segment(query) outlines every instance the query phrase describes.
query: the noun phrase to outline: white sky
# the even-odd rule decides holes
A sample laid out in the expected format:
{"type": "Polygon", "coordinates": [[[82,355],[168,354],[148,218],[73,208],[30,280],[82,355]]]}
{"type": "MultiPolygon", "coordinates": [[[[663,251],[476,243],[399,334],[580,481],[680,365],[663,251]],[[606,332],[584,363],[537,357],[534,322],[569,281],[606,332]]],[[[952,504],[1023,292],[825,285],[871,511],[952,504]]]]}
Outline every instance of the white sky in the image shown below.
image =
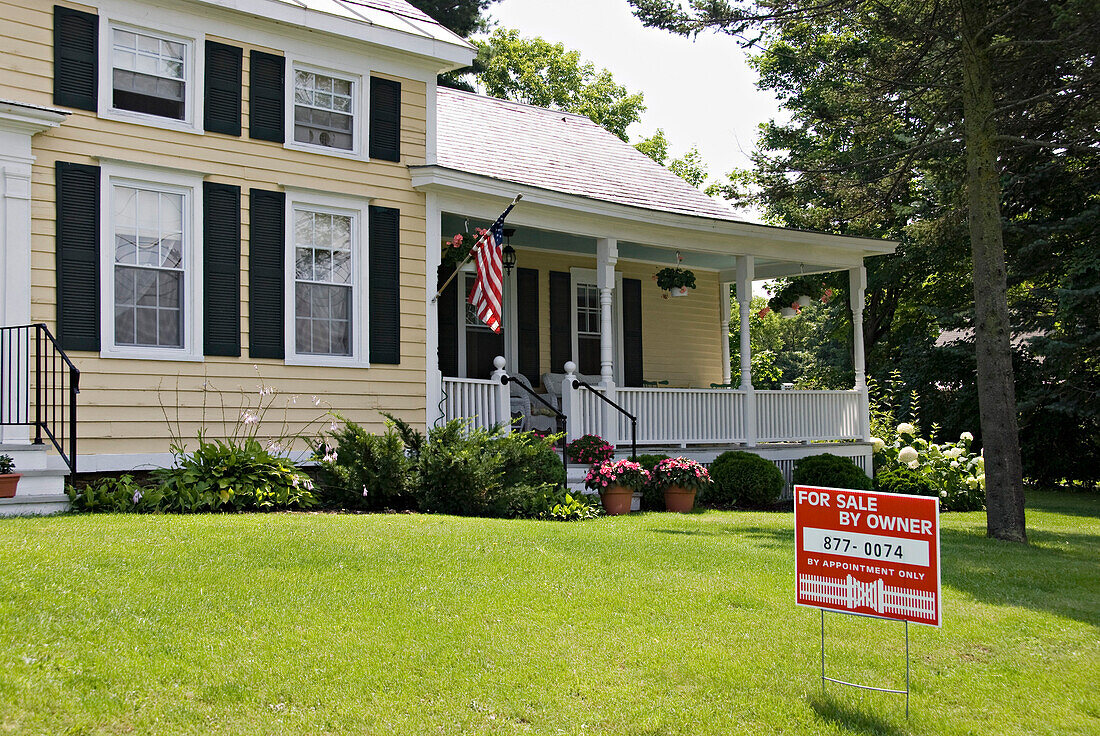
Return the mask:
{"type": "MultiPolygon", "coordinates": [[[[670,158],[679,157],[694,145],[700,150],[712,179],[721,177],[733,167],[747,167],[759,124],[779,115],[778,103],[770,93],[755,90],[756,74],[745,64],[745,53],[731,37],[706,34],[693,41],[662,30],[646,28],[633,16],[628,0],[505,0],[489,7],[489,14],[501,27],[518,28],[523,36],[539,36],[580,52],[583,59],[609,71],[631,92],[643,92],[647,108],[640,122],[628,129],[632,143],[651,134],[658,128],[663,128],[670,143],[670,158]]],[[[753,213],[743,212],[744,219],[756,219],[753,213]]]]}

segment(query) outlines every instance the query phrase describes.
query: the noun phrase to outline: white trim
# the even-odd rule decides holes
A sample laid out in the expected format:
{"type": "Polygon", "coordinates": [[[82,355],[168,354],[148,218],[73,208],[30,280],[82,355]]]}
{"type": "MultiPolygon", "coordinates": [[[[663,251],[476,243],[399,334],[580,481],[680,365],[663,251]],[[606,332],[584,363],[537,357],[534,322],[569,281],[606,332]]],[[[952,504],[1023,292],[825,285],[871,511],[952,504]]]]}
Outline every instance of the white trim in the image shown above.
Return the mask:
{"type": "Polygon", "coordinates": [[[443,378],[439,363],[439,333],[438,300],[434,298],[438,287],[438,272],[442,256],[441,251],[441,215],[435,194],[428,193],[425,198],[426,232],[426,261],[425,265],[426,281],[425,297],[426,301],[425,349],[426,353],[425,367],[426,371],[426,424],[430,429],[443,414],[442,405],[442,384],[443,378]]]}
{"type": "Polygon", "coordinates": [[[355,73],[323,66],[287,55],[285,59],[286,66],[284,100],[285,130],[284,149],[293,150],[364,161],[368,150],[366,118],[369,110],[369,83],[364,85],[364,78],[369,80],[370,70],[365,68],[355,73]],[[301,71],[336,78],[351,83],[352,101],[352,149],[345,149],[295,141],[295,71],[301,71]]]}
{"type": "Polygon", "coordinates": [[[134,164],[113,163],[101,165],[100,292],[101,358],[190,361],[202,361],[203,310],[202,305],[203,261],[202,225],[203,221],[202,179],[194,175],[168,172],[158,167],[145,167],[134,164]],[[183,323],[182,348],[116,345],[114,330],[114,279],[115,257],[114,229],[111,214],[113,210],[113,188],[114,184],[129,185],[141,188],[182,194],[184,198],[184,221],[182,313],[183,323]]]}
{"type": "Polygon", "coordinates": [[[302,189],[286,188],[284,299],[284,363],[289,365],[369,368],[368,346],[369,304],[367,296],[369,248],[368,233],[369,199],[351,197],[340,194],[324,194],[302,189]],[[295,292],[295,212],[296,208],[352,217],[352,293],[351,356],[331,356],[297,353],[296,346],[295,292]]]}
{"type": "Polygon", "coordinates": [[[140,19],[136,16],[115,11],[107,15],[100,14],[98,65],[98,113],[101,118],[196,134],[203,134],[203,110],[204,96],[198,90],[204,90],[205,48],[202,35],[196,34],[185,35],[147,26],[148,18],[140,19]],[[116,29],[133,32],[183,44],[185,48],[184,73],[185,97],[184,101],[185,115],[182,120],[115,108],[113,102],[113,51],[112,32],[116,29]]]}

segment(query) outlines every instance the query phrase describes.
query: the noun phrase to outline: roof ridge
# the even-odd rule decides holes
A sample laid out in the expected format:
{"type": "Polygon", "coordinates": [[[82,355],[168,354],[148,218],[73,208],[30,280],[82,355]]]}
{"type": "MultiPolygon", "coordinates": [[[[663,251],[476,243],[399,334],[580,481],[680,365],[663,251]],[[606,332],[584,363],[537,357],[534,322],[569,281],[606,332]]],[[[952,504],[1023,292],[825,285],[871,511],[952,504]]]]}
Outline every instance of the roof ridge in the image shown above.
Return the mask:
{"type": "Polygon", "coordinates": [[[454,93],[519,107],[531,108],[542,113],[559,114],[574,117],[588,122],[597,127],[602,127],[586,115],[569,111],[559,110],[525,102],[464,90],[448,87],[438,87],[437,91],[443,93],[454,93]]]}

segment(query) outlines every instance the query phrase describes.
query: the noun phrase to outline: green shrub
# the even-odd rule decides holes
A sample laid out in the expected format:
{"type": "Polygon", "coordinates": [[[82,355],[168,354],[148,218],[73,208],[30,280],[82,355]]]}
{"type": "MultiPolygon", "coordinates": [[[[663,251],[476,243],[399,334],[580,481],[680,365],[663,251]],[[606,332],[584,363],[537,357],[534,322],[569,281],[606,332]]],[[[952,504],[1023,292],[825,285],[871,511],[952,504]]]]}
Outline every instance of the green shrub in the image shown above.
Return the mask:
{"type": "Polygon", "coordinates": [[[774,504],[782,492],[784,481],[782,473],[774,463],[753,453],[741,451],[727,451],[718,456],[710,465],[710,475],[713,482],[701,497],[700,501],[708,505],[726,507],[730,506],[757,507],[774,504]]]}
{"type": "Polygon", "coordinates": [[[600,505],[590,500],[582,494],[572,495],[563,486],[549,484],[533,485],[523,485],[511,486],[505,490],[508,501],[509,516],[516,518],[565,521],[582,520],[597,517],[601,512],[600,505]]]}
{"type": "Polygon", "coordinates": [[[501,453],[502,467],[501,483],[505,487],[524,485],[536,486],[545,484],[564,487],[566,483],[566,471],[561,459],[553,447],[559,436],[555,435],[542,437],[532,432],[514,432],[496,439],[496,449],[501,453]]]}
{"type": "Polygon", "coordinates": [[[153,471],[153,477],[164,494],[162,510],[182,513],[223,510],[270,510],[280,508],[308,508],[316,504],[312,481],[289,460],[272,454],[255,439],[240,439],[229,441],[207,441],[200,435],[197,450],[188,453],[176,445],[173,449],[176,463],[174,467],[153,471]]]}
{"type": "Polygon", "coordinates": [[[508,512],[508,501],[502,491],[503,459],[496,440],[500,437],[500,429],[487,430],[471,427],[465,419],[455,419],[430,430],[417,459],[417,482],[416,494],[419,506],[423,511],[468,516],[504,517],[508,512]]]}
{"type": "Polygon", "coordinates": [[[118,477],[103,477],[90,482],[78,489],[70,485],[66,490],[73,508],[78,511],[114,513],[129,512],[148,512],[163,511],[164,492],[157,487],[143,486],[134,479],[132,475],[125,474],[118,477]]]}
{"type": "Polygon", "coordinates": [[[401,432],[391,424],[382,435],[370,434],[356,423],[345,421],[343,426],[327,435],[326,443],[331,442],[330,452],[321,452],[321,482],[318,492],[324,504],[331,507],[376,510],[387,508],[415,509],[413,462],[406,456],[406,447],[401,432]]]}
{"type": "MultiPolygon", "coordinates": [[[[642,488],[641,511],[664,511],[663,491],[651,482],[642,488]]],[[[645,470],[650,471],[659,462],[670,457],[662,454],[639,454],[635,459],[645,470]]]]}
{"type": "Polygon", "coordinates": [[[877,473],[874,479],[875,490],[888,493],[927,496],[934,496],[938,495],[930,480],[919,472],[906,467],[897,467],[877,473]]]}
{"type": "Polygon", "coordinates": [[[871,490],[873,486],[872,480],[849,458],[824,453],[799,459],[795,464],[792,480],[792,485],[802,485],[859,490],[871,490]]]}

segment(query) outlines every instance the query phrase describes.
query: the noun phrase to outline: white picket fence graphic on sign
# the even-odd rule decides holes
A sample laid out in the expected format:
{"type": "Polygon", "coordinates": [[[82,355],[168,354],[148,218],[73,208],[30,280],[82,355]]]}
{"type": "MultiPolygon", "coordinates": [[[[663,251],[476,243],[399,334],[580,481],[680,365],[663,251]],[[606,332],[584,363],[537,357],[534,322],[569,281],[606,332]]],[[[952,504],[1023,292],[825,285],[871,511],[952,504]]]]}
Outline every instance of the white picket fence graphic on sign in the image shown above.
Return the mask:
{"type": "Polygon", "coordinates": [[[860,607],[867,607],[879,613],[912,616],[932,620],[936,619],[936,594],[928,593],[885,585],[881,578],[865,583],[860,582],[850,575],[845,580],[802,574],[799,578],[799,588],[801,597],[814,602],[846,607],[850,610],[860,607]]]}

